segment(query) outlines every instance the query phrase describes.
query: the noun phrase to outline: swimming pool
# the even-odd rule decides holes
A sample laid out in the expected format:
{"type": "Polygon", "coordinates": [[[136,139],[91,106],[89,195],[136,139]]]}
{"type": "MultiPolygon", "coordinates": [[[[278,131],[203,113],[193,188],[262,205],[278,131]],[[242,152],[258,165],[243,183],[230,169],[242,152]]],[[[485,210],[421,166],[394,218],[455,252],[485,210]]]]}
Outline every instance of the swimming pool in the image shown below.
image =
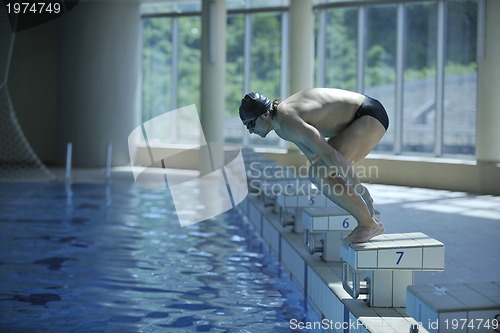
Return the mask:
{"type": "Polygon", "coordinates": [[[301,294],[282,269],[238,211],[232,210],[216,218],[183,228],[179,226],[168,191],[143,189],[128,181],[114,181],[109,184],[76,183],[66,187],[64,183],[0,183],[0,331],[17,332],[199,332],[294,332],[289,327],[290,319],[317,321],[301,294]]]}

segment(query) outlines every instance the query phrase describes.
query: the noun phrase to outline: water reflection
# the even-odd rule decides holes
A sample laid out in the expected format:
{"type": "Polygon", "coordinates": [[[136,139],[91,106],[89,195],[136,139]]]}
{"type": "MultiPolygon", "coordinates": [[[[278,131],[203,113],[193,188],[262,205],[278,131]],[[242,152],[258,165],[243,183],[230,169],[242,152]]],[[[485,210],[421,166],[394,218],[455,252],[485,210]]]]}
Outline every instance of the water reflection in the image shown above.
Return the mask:
{"type": "Polygon", "coordinates": [[[292,284],[281,276],[281,271],[274,258],[262,251],[263,246],[237,212],[233,211],[207,221],[181,228],[178,223],[169,194],[165,191],[141,189],[127,182],[115,182],[111,184],[72,184],[70,190],[63,184],[11,184],[0,187],[0,280],[0,327],[11,331],[100,332],[289,332],[288,321],[292,318],[303,319],[306,315],[304,300],[292,284]]]}

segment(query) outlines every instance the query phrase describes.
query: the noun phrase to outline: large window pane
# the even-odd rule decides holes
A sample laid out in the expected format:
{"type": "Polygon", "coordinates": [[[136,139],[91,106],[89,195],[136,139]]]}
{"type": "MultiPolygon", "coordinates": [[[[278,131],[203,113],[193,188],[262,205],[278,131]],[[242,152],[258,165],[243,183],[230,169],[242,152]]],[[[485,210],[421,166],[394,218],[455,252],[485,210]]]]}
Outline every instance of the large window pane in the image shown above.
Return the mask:
{"type": "MultiPolygon", "coordinates": [[[[390,152],[394,150],[397,112],[402,120],[402,153],[434,153],[436,140],[443,140],[443,154],[467,154],[471,156],[475,154],[477,81],[476,47],[477,41],[477,14],[478,0],[450,0],[446,2],[444,78],[443,129],[436,131],[436,102],[437,26],[437,1],[423,1],[404,3],[404,65],[403,108],[396,111],[396,67],[397,3],[364,6],[366,24],[364,53],[359,55],[358,34],[358,15],[361,9],[353,2],[344,7],[322,8],[317,11],[322,15],[316,15],[317,67],[323,70],[315,72],[323,86],[354,90],[363,85],[365,93],[380,100],[387,109],[391,122],[390,129],[374,151],[390,152]],[[358,82],[358,56],[365,60],[364,82],[358,82]]],[[[226,102],[224,135],[228,142],[262,145],[276,145],[281,142],[273,132],[264,140],[254,135],[246,137],[246,131],[240,122],[237,107],[245,90],[259,91],[271,98],[280,96],[281,77],[282,59],[282,12],[247,13],[228,16],[227,27],[226,102]],[[249,50],[244,50],[245,36],[250,42],[249,50]],[[245,51],[250,53],[245,60],[245,51]]],[[[181,16],[143,19],[143,79],[142,118],[147,120],[181,106],[200,103],[200,45],[201,23],[199,15],[181,16]]],[[[159,129],[156,138],[159,142],[177,142],[190,141],[189,120],[178,119],[175,123],[159,129]]],[[[252,7],[286,5],[287,1],[275,0],[271,2],[252,2],[252,7]]],[[[177,12],[196,11],[200,9],[183,2],[183,8],[174,6],[177,12]]],[[[248,3],[228,1],[228,8],[247,8],[248,3]]],[[[166,8],[155,6],[146,8],[143,13],[156,13],[166,8]]]]}
{"type": "Polygon", "coordinates": [[[244,92],[244,34],[245,16],[241,14],[237,15],[228,15],[227,22],[226,47],[226,79],[225,77],[226,108],[224,128],[224,135],[226,142],[237,143],[241,143],[243,135],[243,127],[238,114],[238,108],[244,92]]]}
{"type": "Polygon", "coordinates": [[[406,37],[404,83],[403,131],[403,151],[412,153],[419,152],[432,153],[434,149],[435,137],[435,101],[437,40],[436,36],[437,28],[437,8],[436,3],[422,3],[410,4],[406,6],[406,37]]]}
{"type": "Polygon", "coordinates": [[[229,15],[227,20],[226,49],[226,102],[228,106],[226,113],[226,116],[231,117],[238,116],[238,109],[231,106],[238,106],[242,97],[241,95],[244,89],[244,15],[229,15]]]}
{"type": "Polygon", "coordinates": [[[271,98],[278,97],[280,92],[281,54],[281,14],[265,13],[261,14],[256,14],[252,15],[252,34],[251,57],[251,82],[250,86],[252,91],[260,91],[271,98]]]}
{"type": "MultiPolygon", "coordinates": [[[[224,133],[226,142],[242,143],[247,131],[242,125],[238,115],[238,107],[244,94],[248,92],[244,90],[246,81],[250,83],[249,91],[257,91],[272,99],[280,96],[281,55],[281,46],[282,12],[279,13],[269,13],[241,14],[228,16],[227,52],[226,79],[226,100],[227,106],[224,133]],[[250,41],[249,59],[245,59],[245,38],[250,41]],[[245,77],[247,65],[250,70],[249,77],[245,77]]],[[[280,140],[275,133],[271,132],[265,139],[252,135],[248,137],[248,141],[251,145],[266,146],[279,144],[280,140]]]]}
{"type": "Polygon", "coordinates": [[[142,93],[142,119],[146,120],[171,110],[173,106],[172,91],[172,26],[172,20],[163,18],[143,19],[143,34],[142,93]]]}
{"type": "Polygon", "coordinates": [[[476,45],[477,37],[477,0],[470,1],[448,1],[447,22],[447,51],[445,73],[444,122],[444,145],[443,150],[445,154],[475,154],[477,81],[476,45]]]}
{"type": "MultiPolygon", "coordinates": [[[[177,61],[178,65],[177,93],[178,99],[177,107],[181,107],[193,104],[200,107],[201,96],[200,92],[201,76],[201,20],[200,16],[189,16],[187,17],[179,17],[178,20],[179,27],[178,34],[179,45],[178,50],[179,56],[177,61]]],[[[193,125],[198,123],[199,119],[190,119],[182,115],[177,124],[177,136],[175,140],[176,143],[186,143],[195,144],[199,142],[199,132],[193,130],[193,125]]]]}
{"type": "MultiPolygon", "coordinates": [[[[376,98],[383,104],[387,111],[390,119],[394,119],[395,111],[395,99],[396,57],[397,17],[397,9],[395,5],[385,6],[368,7],[366,11],[367,28],[366,35],[366,48],[365,93],[369,96],[376,98]]],[[[394,136],[395,130],[392,123],[388,131],[381,141],[374,149],[374,151],[393,151],[394,136]]]]}
{"type": "Polygon", "coordinates": [[[192,104],[200,105],[201,97],[200,93],[201,73],[201,18],[198,16],[189,16],[187,17],[179,17],[179,47],[178,70],[178,106],[184,106],[192,104]]]}
{"type": "Polygon", "coordinates": [[[325,86],[351,90],[356,90],[357,66],[357,50],[358,12],[356,8],[337,8],[327,10],[326,26],[325,65],[325,86]]]}
{"type": "MultiPolygon", "coordinates": [[[[142,97],[142,118],[143,122],[181,107],[193,104],[200,105],[200,67],[201,55],[200,51],[201,33],[201,20],[199,16],[171,17],[165,17],[143,19],[143,74],[142,97]]],[[[153,122],[148,134],[149,144],[176,143],[198,143],[200,134],[192,130],[192,124],[198,123],[198,119],[185,118],[183,114],[178,114],[179,118],[172,118],[169,123],[161,122],[153,122]]]]}
{"type": "MultiPolygon", "coordinates": [[[[172,34],[173,20],[168,18],[152,18],[143,20],[143,34],[142,95],[142,122],[146,121],[164,113],[170,111],[174,108],[174,97],[172,91],[174,84],[172,63],[173,55],[172,34]]],[[[168,124],[168,128],[153,128],[151,132],[155,133],[149,139],[150,143],[155,143],[166,142],[174,140],[175,130],[175,124],[168,124]]]]}
{"type": "MultiPolygon", "coordinates": [[[[271,100],[280,96],[281,53],[281,13],[261,13],[252,15],[252,34],[251,59],[250,90],[260,92],[270,98],[271,100]]],[[[273,130],[265,139],[263,139],[255,135],[250,136],[250,142],[255,145],[278,145],[280,140],[273,130]]]]}

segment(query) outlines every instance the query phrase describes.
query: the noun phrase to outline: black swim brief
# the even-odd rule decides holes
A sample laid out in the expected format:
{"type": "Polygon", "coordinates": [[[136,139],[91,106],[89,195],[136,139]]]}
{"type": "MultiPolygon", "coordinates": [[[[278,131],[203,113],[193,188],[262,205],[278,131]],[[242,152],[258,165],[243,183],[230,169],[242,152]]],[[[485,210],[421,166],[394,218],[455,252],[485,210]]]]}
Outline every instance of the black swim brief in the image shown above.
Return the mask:
{"type": "Polygon", "coordinates": [[[363,102],[356,112],[354,116],[354,121],[359,118],[366,115],[370,116],[378,120],[384,127],[387,130],[389,126],[389,119],[386,111],[382,104],[377,100],[370,97],[366,96],[363,102]]]}

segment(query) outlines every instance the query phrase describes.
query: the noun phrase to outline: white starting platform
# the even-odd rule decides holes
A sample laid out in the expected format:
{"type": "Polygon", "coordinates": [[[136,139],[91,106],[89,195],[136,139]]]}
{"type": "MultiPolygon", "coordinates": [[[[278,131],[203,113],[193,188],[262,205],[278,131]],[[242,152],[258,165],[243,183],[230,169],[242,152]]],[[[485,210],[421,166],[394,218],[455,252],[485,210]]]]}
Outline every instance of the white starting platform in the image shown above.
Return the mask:
{"type": "Polygon", "coordinates": [[[310,180],[306,177],[297,177],[293,175],[293,172],[289,175],[280,171],[270,175],[262,177],[259,180],[260,196],[267,205],[275,205],[277,197],[283,193],[288,193],[296,191],[297,188],[301,188],[306,186],[310,186],[310,180]]]}
{"type": "MultiPolygon", "coordinates": [[[[310,255],[304,245],[304,235],[292,232],[280,223],[277,213],[272,211],[271,207],[266,207],[260,199],[254,196],[248,196],[239,206],[245,213],[248,222],[262,238],[271,253],[276,256],[289,276],[304,294],[312,308],[319,316],[333,325],[342,325],[328,328],[323,332],[334,333],[346,332],[355,333],[408,333],[413,326],[418,325],[414,318],[407,315],[403,306],[395,307],[370,307],[363,297],[355,299],[346,291],[343,285],[343,263],[339,261],[325,261],[320,259],[315,255],[310,255]],[[354,324],[354,327],[342,326],[354,324]]],[[[323,220],[323,225],[319,222],[310,227],[314,230],[327,229],[323,220]]],[[[406,289],[396,288],[395,292],[399,293],[404,298],[406,294],[406,289]]],[[[392,289],[382,290],[391,295],[391,302],[394,293],[392,289]]],[[[376,282],[379,289],[388,285],[376,282]]],[[[389,283],[390,287],[397,278],[396,272],[396,279],[391,279],[389,283]]],[[[359,271],[367,274],[373,272],[369,270],[359,271]]],[[[423,328],[420,333],[428,333],[423,328]]],[[[400,295],[395,295],[397,300],[400,295]]]]}
{"type": "Polygon", "coordinates": [[[302,209],[301,220],[304,230],[304,241],[307,249],[310,254],[319,253],[322,260],[327,261],[341,261],[340,252],[342,240],[356,227],[357,223],[353,217],[348,212],[341,208],[336,207],[308,208],[302,209]]]}
{"type": "Polygon", "coordinates": [[[340,255],[344,262],[342,269],[342,280],[344,288],[353,298],[358,298],[362,294],[367,295],[365,300],[371,307],[406,307],[406,287],[413,285],[414,277],[414,271],[444,271],[444,244],[422,233],[401,233],[399,234],[385,234],[372,238],[369,242],[356,244],[342,245],[340,255]],[[366,273],[365,286],[361,286],[360,273],[366,273]]]}
{"type": "Polygon", "coordinates": [[[500,281],[495,282],[471,283],[436,285],[417,285],[408,287],[407,292],[406,313],[411,316],[426,330],[432,333],[473,333],[500,332],[500,281]]]}
{"type": "MultiPolygon", "coordinates": [[[[340,251],[342,246],[342,240],[357,226],[357,222],[352,215],[343,209],[331,202],[331,206],[325,207],[306,208],[302,209],[301,220],[304,231],[304,241],[307,249],[310,254],[319,253],[322,260],[327,261],[341,261],[340,251]]],[[[376,209],[375,216],[380,219],[380,213],[376,209]]]]}
{"type": "Polygon", "coordinates": [[[311,182],[300,187],[295,186],[287,188],[287,190],[277,196],[275,205],[278,212],[281,223],[285,226],[293,226],[293,230],[298,233],[303,232],[303,226],[301,222],[301,215],[300,210],[304,208],[313,208],[338,207],[335,203],[322,194],[320,190],[315,187],[311,182]]]}

